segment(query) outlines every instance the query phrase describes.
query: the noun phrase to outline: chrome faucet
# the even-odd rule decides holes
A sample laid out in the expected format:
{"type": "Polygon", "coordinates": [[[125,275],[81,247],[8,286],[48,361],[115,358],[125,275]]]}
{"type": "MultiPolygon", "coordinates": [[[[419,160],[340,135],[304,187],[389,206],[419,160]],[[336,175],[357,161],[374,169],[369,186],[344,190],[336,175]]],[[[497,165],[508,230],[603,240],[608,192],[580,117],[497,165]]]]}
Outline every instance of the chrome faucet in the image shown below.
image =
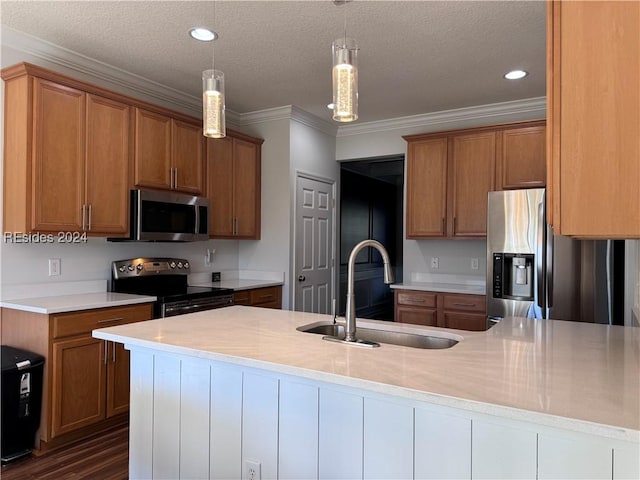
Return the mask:
{"type": "Polygon", "coordinates": [[[361,242],[354,246],[350,254],[348,262],[348,286],[346,302],[346,311],[345,318],[346,322],[345,331],[345,341],[350,342],[356,342],[356,326],[355,305],[354,282],[354,273],[356,257],[360,250],[366,247],[374,247],[379,251],[383,258],[384,276],[384,284],[390,284],[394,282],[394,278],[388,254],[382,244],[375,240],[369,239],[361,242]]]}

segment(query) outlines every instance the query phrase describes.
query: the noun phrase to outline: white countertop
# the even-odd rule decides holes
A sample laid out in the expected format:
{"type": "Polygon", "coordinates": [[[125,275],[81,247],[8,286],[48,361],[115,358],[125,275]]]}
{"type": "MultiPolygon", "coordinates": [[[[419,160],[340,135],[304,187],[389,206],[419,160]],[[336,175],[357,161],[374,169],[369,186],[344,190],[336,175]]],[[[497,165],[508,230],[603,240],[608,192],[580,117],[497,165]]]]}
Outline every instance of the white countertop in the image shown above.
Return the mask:
{"type": "Polygon", "coordinates": [[[272,280],[246,279],[224,279],[219,282],[193,282],[189,285],[203,287],[213,287],[233,289],[235,291],[239,291],[259,288],[284,285],[282,281],[272,280]]]}
{"type": "Polygon", "coordinates": [[[430,330],[435,335],[459,334],[463,341],[448,350],[424,350],[384,344],[379,348],[371,349],[324,341],[321,336],[296,331],[296,327],[314,322],[331,320],[331,316],[239,306],[225,308],[158,320],[96,330],[94,337],[122,343],[246,366],[479,412],[640,443],[640,329],[560,321],[508,318],[486,332],[469,332],[358,319],[359,325],[412,332],[430,330]]]}
{"type": "Polygon", "coordinates": [[[156,296],[150,296],[134,295],[110,292],[96,292],[90,293],[63,295],[32,298],[24,298],[13,300],[0,301],[0,307],[26,311],[35,313],[50,314],[92,309],[99,308],[103,308],[153,302],[156,300],[156,296]]]}
{"type": "Polygon", "coordinates": [[[448,293],[483,295],[487,294],[484,286],[449,283],[427,282],[409,282],[407,283],[393,284],[389,286],[394,289],[401,289],[425,291],[448,293]]]}

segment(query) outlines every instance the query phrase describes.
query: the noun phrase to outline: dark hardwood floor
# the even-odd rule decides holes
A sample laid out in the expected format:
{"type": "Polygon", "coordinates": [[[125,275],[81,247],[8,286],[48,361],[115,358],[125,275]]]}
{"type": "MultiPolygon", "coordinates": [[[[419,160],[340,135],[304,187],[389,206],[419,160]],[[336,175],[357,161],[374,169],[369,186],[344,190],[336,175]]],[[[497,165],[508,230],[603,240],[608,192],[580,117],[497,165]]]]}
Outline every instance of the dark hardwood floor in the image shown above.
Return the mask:
{"type": "Polygon", "coordinates": [[[2,467],[0,474],[1,480],[58,480],[69,479],[124,480],[128,479],[128,426],[123,426],[118,428],[47,453],[40,456],[33,456],[2,467]]]}

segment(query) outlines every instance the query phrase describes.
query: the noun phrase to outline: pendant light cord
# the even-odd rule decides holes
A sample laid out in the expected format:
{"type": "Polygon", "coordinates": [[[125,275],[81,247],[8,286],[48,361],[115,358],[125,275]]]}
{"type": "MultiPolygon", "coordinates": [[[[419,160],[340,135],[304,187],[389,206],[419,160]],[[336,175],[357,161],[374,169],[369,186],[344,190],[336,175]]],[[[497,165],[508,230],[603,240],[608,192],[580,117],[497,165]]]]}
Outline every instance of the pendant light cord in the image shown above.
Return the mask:
{"type": "Polygon", "coordinates": [[[212,42],[212,70],[215,70],[215,48],[214,43],[218,35],[215,29],[216,11],[216,4],[215,0],[213,0],[213,13],[212,28],[215,36],[212,42]]]}

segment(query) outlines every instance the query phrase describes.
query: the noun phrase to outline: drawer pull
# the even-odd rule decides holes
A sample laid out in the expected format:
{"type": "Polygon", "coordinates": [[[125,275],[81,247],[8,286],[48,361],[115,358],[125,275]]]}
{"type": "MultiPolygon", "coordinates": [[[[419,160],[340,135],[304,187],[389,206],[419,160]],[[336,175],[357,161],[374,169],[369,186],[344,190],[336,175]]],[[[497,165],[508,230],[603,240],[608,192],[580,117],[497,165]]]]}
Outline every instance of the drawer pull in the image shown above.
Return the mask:
{"type": "Polygon", "coordinates": [[[469,303],[455,302],[454,301],[453,306],[464,307],[474,307],[477,305],[474,303],[469,303]]]}
{"type": "Polygon", "coordinates": [[[123,320],[125,318],[121,317],[117,317],[117,318],[108,319],[98,320],[97,324],[98,323],[100,324],[105,323],[111,323],[123,320]]]}
{"type": "Polygon", "coordinates": [[[274,296],[270,294],[266,294],[268,295],[261,295],[260,298],[263,299],[269,299],[274,298],[274,296]]]}

